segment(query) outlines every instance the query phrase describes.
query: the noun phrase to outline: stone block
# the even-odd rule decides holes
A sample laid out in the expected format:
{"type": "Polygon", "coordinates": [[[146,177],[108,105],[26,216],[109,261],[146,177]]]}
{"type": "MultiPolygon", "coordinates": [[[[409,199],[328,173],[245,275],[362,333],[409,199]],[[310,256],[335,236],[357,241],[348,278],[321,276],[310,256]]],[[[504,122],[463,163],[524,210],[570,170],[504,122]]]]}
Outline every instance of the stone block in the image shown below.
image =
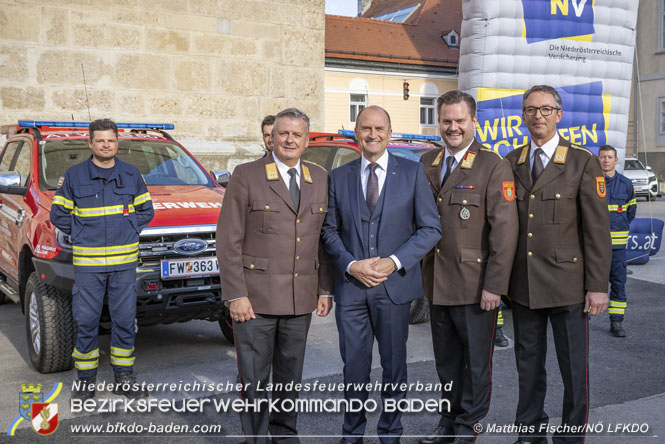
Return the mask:
{"type": "Polygon", "coordinates": [[[81,23],[72,25],[73,39],[74,45],[86,47],[117,48],[128,50],[137,50],[141,48],[142,40],[142,28],[130,25],[121,25],[107,24],[102,27],[96,24],[81,23]]]}
{"type": "Polygon", "coordinates": [[[59,45],[64,45],[70,41],[70,31],[69,14],[66,9],[46,8],[46,7],[42,9],[42,27],[41,32],[42,38],[42,42],[46,44],[59,45]]]}
{"type": "Polygon", "coordinates": [[[230,36],[225,35],[205,34],[196,34],[192,34],[193,40],[193,52],[197,54],[212,55],[226,55],[230,54],[231,44],[230,36]]]}
{"type": "Polygon", "coordinates": [[[29,87],[20,88],[14,87],[2,87],[0,90],[0,101],[2,105],[1,108],[6,110],[37,111],[43,111],[45,103],[45,96],[43,88],[29,87]]]}
{"type": "Polygon", "coordinates": [[[234,94],[246,96],[261,96],[267,94],[267,89],[268,71],[267,64],[259,62],[250,62],[243,60],[225,60],[218,63],[217,76],[218,84],[222,91],[230,94],[234,94]]]}
{"type": "Polygon", "coordinates": [[[3,3],[0,9],[0,41],[5,40],[31,42],[36,43],[40,41],[41,25],[41,7],[34,5],[3,3]]]}
{"type": "Polygon", "coordinates": [[[305,7],[302,11],[302,27],[319,30],[325,30],[325,14],[323,8],[315,7],[305,7]]]}
{"type": "Polygon", "coordinates": [[[190,48],[190,42],[189,33],[184,31],[177,31],[150,29],[145,29],[145,46],[146,50],[159,52],[182,53],[187,53],[190,48]]]}
{"type": "Polygon", "coordinates": [[[235,118],[242,109],[242,108],[236,104],[237,99],[226,97],[207,95],[200,95],[190,95],[184,98],[185,108],[185,115],[192,117],[202,117],[214,119],[230,119],[235,118]]]}
{"type": "Polygon", "coordinates": [[[282,61],[283,46],[283,42],[280,40],[270,39],[266,39],[261,42],[262,51],[261,52],[261,57],[265,60],[274,61],[278,63],[282,61]]]}
{"type": "Polygon", "coordinates": [[[314,100],[323,97],[324,89],[324,85],[323,72],[313,69],[290,69],[288,76],[288,80],[287,97],[294,98],[300,100],[314,100]]]}
{"type": "Polygon", "coordinates": [[[274,24],[297,26],[301,26],[302,7],[294,4],[271,3],[270,12],[270,22],[274,24]]]}
{"type": "Polygon", "coordinates": [[[150,101],[150,106],[151,114],[156,115],[165,116],[169,116],[180,115],[182,112],[182,100],[180,96],[168,96],[160,95],[157,97],[153,97],[150,101]]]}
{"type": "Polygon", "coordinates": [[[257,38],[264,38],[267,36],[276,36],[280,35],[280,26],[272,23],[258,22],[254,22],[246,20],[232,20],[231,23],[232,34],[240,36],[247,36],[257,38]]]}
{"type": "Polygon", "coordinates": [[[125,88],[134,89],[157,90],[168,90],[168,81],[171,76],[170,61],[166,58],[162,56],[152,55],[134,55],[124,54],[119,56],[114,66],[115,70],[115,77],[117,85],[125,88]]]}
{"type": "Polygon", "coordinates": [[[26,47],[15,45],[4,45],[0,47],[0,72],[2,72],[2,79],[13,82],[25,82],[29,75],[28,54],[28,48],[26,47]]]}
{"type": "MultiPolygon", "coordinates": [[[[189,8],[188,1],[184,0],[142,0],[142,9],[149,11],[168,11],[171,13],[185,13],[189,12],[189,8]]],[[[195,0],[191,3],[197,3],[198,0],[195,0]]]]}
{"type": "Polygon", "coordinates": [[[286,76],[284,68],[279,66],[271,68],[270,72],[269,89],[268,96],[275,98],[286,97],[286,76]]]}
{"type": "Polygon", "coordinates": [[[112,92],[108,90],[95,90],[88,89],[88,100],[86,100],[86,93],[84,88],[77,88],[75,89],[59,89],[53,92],[51,96],[52,102],[56,109],[68,112],[66,113],[76,112],[75,118],[78,120],[88,118],[88,101],[91,112],[97,112],[111,114],[114,109],[114,97],[112,92]]]}
{"type": "Polygon", "coordinates": [[[209,32],[213,33],[217,31],[217,17],[209,17],[189,15],[180,15],[166,14],[168,15],[163,15],[162,26],[168,29],[183,30],[202,32],[209,32]]]}
{"type": "Polygon", "coordinates": [[[91,53],[85,52],[78,52],[63,50],[49,50],[42,52],[36,65],[37,71],[37,81],[42,84],[65,84],[68,86],[83,85],[82,63],[85,71],[85,79],[88,86],[93,85],[99,81],[101,76],[101,64],[99,59],[91,53]]]}
{"type": "Polygon", "coordinates": [[[105,10],[111,8],[133,9],[136,15],[137,10],[141,8],[142,2],[141,0],[90,0],[90,3],[93,8],[105,10]]]}
{"type": "Polygon", "coordinates": [[[111,17],[112,22],[126,24],[146,26],[162,26],[164,21],[163,13],[147,11],[142,11],[138,13],[134,10],[119,10],[117,11],[113,11],[111,17]]]}
{"type": "Polygon", "coordinates": [[[221,17],[229,19],[234,19],[241,18],[243,13],[244,3],[242,0],[190,0],[189,11],[190,13],[215,17],[221,17]]]}
{"type": "Polygon", "coordinates": [[[315,68],[323,70],[324,66],[324,48],[325,36],[323,31],[316,31],[287,27],[282,30],[283,52],[283,59],[285,64],[303,67],[315,68]]]}
{"type": "Polygon", "coordinates": [[[209,62],[205,59],[177,59],[175,62],[174,73],[176,88],[182,91],[206,91],[210,89],[210,78],[211,70],[209,62]]]}
{"type": "Polygon", "coordinates": [[[254,21],[271,21],[271,4],[268,2],[246,1],[244,5],[242,17],[249,20],[254,21]]]}
{"type": "Polygon", "coordinates": [[[121,114],[127,114],[131,115],[142,116],[146,115],[145,105],[145,101],[143,96],[139,94],[123,94],[117,96],[116,101],[116,111],[121,114]]]}

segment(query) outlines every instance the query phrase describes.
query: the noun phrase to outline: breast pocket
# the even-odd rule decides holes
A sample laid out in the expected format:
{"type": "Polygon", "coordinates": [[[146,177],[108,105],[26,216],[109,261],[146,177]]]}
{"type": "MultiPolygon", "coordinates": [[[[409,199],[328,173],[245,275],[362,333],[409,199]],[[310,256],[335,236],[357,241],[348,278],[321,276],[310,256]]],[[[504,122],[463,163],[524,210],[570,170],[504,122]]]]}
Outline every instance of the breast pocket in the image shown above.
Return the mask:
{"type": "Polygon", "coordinates": [[[250,218],[249,224],[250,223],[251,230],[267,234],[278,234],[277,223],[281,210],[279,202],[262,200],[254,200],[252,203],[249,219],[250,218]]]}
{"type": "Polygon", "coordinates": [[[78,237],[85,226],[90,226],[101,217],[100,209],[103,205],[102,199],[100,195],[101,187],[96,185],[80,185],[73,188],[74,204],[72,231],[71,235],[74,240],[78,237]]]}
{"type": "Polygon", "coordinates": [[[543,190],[542,199],[545,206],[545,212],[543,215],[550,223],[559,224],[565,222],[566,217],[576,217],[577,213],[576,205],[577,189],[567,188],[560,189],[554,188],[548,188],[543,190]]]}
{"type": "Polygon", "coordinates": [[[325,217],[327,213],[327,205],[323,203],[314,203],[310,205],[311,214],[317,219],[318,225],[318,230],[321,230],[325,217]]]}
{"type": "Polygon", "coordinates": [[[139,231],[139,227],[134,210],[133,200],[137,193],[137,189],[133,187],[123,187],[119,188],[115,188],[113,191],[117,198],[118,205],[122,205],[123,215],[125,210],[127,210],[127,218],[131,225],[134,230],[138,235],[139,231]]]}
{"type": "Polygon", "coordinates": [[[474,192],[470,192],[466,190],[452,190],[450,198],[450,205],[454,207],[454,211],[457,215],[460,222],[460,226],[463,228],[473,224],[479,223],[484,220],[484,215],[481,210],[481,197],[479,193],[474,192]]]}

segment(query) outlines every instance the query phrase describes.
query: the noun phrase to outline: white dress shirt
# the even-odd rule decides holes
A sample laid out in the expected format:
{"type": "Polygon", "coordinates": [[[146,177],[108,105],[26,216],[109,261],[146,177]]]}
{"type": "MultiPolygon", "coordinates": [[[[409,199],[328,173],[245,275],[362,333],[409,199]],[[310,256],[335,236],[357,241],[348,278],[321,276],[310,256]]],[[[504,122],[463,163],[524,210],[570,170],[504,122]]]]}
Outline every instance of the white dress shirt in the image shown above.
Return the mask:
{"type": "Polygon", "coordinates": [[[534,170],[533,169],[534,157],[535,150],[539,148],[543,149],[540,155],[544,169],[547,166],[555,151],[559,143],[560,139],[558,133],[555,133],[555,136],[543,145],[539,147],[532,141],[530,142],[531,146],[530,165],[530,171],[534,170]]]}
{"type": "MultiPolygon", "coordinates": [[[[455,160],[453,162],[451,172],[452,173],[460,162],[461,162],[473,141],[473,139],[466,147],[458,152],[454,156],[455,160]]],[[[445,176],[447,168],[447,158],[453,155],[449,153],[447,147],[444,151],[443,166],[441,172],[440,181],[443,181],[443,177],[445,176]]]]}
{"type": "Polygon", "coordinates": [[[292,168],[296,168],[296,180],[299,185],[300,183],[300,170],[301,172],[300,163],[300,159],[298,159],[298,164],[294,167],[290,167],[288,166],[278,159],[278,158],[273,151],[272,155],[273,159],[274,159],[281,177],[285,184],[288,190],[290,191],[290,176],[287,171],[292,168]]]}

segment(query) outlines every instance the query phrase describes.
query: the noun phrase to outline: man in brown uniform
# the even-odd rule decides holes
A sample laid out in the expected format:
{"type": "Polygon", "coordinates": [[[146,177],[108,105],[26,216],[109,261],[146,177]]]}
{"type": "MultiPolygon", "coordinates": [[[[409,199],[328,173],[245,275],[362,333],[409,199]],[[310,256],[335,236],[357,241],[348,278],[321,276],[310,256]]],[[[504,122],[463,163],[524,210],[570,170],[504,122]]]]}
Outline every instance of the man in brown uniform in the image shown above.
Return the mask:
{"type": "Polygon", "coordinates": [[[506,157],[514,171],[520,228],[518,244],[508,295],[512,302],[515,337],[515,351],[519,381],[519,397],[515,422],[521,429],[519,442],[547,443],[545,430],[548,420],[544,407],[547,384],[545,367],[547,342],[547,320],[551,323],[564,390],[561,433],[555,433],[553,442],[582,443],[588,415],[588,315],[598,315],[608,307],[607,292],[611,258],[611,246],[604,177],[597,158],[589,151],[558,137],[556,125],[562,118],[561,98],[554,88],[540,84],[525,92],[522,103],[524,120],[531,136],[530,143],[509,153],[506,157]]]}
{"type": "Polygon", "coordinates": [[[421,444],[458,443],[472,442],[475,437],[474,425],[484,418],[489,410],[491,391],[491,363],[497,311],[502,295],[507,294],[510,274],[517,244],[518,224],[513,177],[510,165],[495,152],[481,146],[474,138],[476,115],[476,103],[472,96],[460,91],[450,91],[438,98],[439,126],[446,148],[432,151],[422,156],[422,162],[438,207],[443,235],[437,246],[423,261],[423,275],[426,294],[431,302],[431,324],[437,372],[442,386],[452,381],[452,393],[446,394],[451,404],[450,412],[441,412],[439,424],[431,436],[421,440],[421,444]]]}
{"type": "MultiPolygon", "coordinates": [[[[269,156],[237,167],[227,188],[217,228],[217,256],[219,260],[224,301],[228,301],[233,321],[239,372],[243,389],[240,397],[251,403],[267,396],[265,389],[272,368],[272,381],[275,385],[301,381],[306,341],[312,313],[316,308],[318,316],[326,316],[331,308],[331,297],[321,296],[331,294],[328,278],[321,265],[319,242],[321,228],[327,210],[328,178],[325,170],[313,164],[301,162],[300,157],[308,144],[309,118],[300,111],[291,107],[277,114],[273,133],[274,151],[269,156]]],[[[258,412],[251,409],[240,414],[242,428],[250,443],[268,443],[267,432],[273,435],[272,443],[297,443],[296,413],[268,413],[264,403],[258,412]]],[[[273,399],[296,399],[296,391],[273,390],[273,399]]]]}

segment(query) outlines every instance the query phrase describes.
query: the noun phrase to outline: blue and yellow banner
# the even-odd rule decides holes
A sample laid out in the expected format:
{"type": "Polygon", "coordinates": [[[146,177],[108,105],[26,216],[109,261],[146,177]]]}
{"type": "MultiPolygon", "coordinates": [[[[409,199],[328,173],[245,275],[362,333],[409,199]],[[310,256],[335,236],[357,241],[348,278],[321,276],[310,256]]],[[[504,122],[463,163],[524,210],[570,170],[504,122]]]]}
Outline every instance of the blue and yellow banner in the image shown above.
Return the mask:
{"type": "MultiPolygon", "coordinates": [[[[563,113],[562,120],[557,126],[560,135],[572,143],[584,146],[597,153],[599,147],[607,143],[606,130],[608,126],[611,103],[611,96],[603,93],[603,85],[601,81],[556,88],[563,101],[563,113]]],[[[480,142],[503,156],[512,150],[527,143],[529,139],[529,134],[522,117],[522,97],[525,90],[512,90],[492,88],[478,88],[478,121],[476,129],[476,136],[480,142]]]]}
{"type": "Polygon", "coordinates": [[[582,41],[592,41],[592,37],[595,32],[594,21],[594,0],[522,0],[524,19],[522,36],[526,38],[529,44],[546,40],[561,39],[566,39],[582,41]]]}

